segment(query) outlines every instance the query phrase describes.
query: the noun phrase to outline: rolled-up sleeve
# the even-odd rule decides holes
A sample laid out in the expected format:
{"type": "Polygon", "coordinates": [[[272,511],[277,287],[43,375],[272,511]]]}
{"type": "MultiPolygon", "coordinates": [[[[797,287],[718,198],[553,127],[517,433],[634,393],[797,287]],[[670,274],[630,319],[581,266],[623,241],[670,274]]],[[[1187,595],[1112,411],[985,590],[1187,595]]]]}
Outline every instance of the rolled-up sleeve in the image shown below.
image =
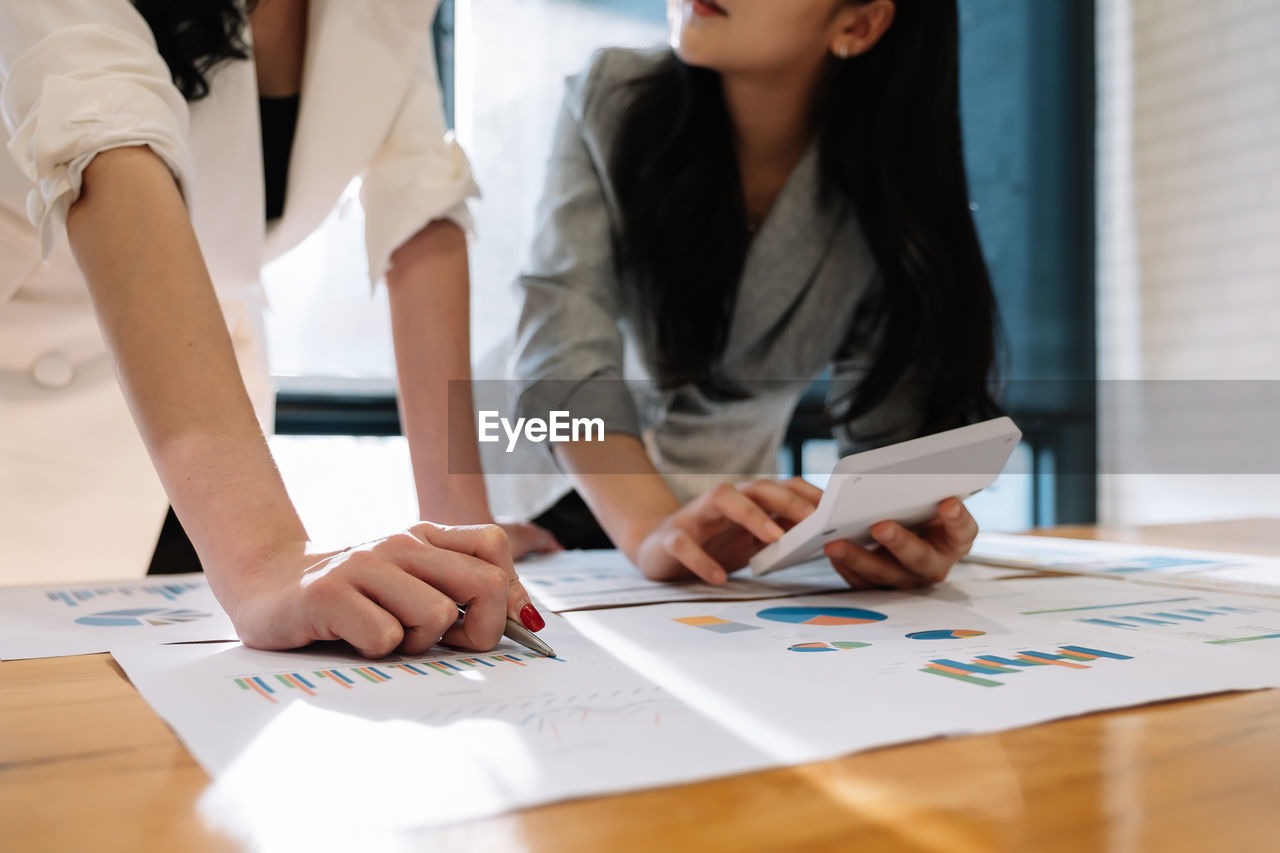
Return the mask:
{"type": "Polygon", "coordinates": [[[417,59],[411,83],[393,125],[363,177],[360,195],[366,218],[366,241],[370,280],[375,284],[386,274],[392,253],[433,220],[448,219],[470,232],[473,223],[466,201],[480,196],[466,155],[451,133],[446,131],[432,38],[428,35],[417,59]]]}
{"type": "Polygon", "coordinates": [[[66,213],[80,195],[83,170],[101,151],[130,146],[148,146],[170,168],[189,207],[194,170],[187,143],[188,109],[157,49],[147,24],[128,0],[0,0],[0,109],[9,137],[6,148],[21,171],[36,186],[28,196],[27,217],[40,229],[42,251],[47,258],[65,229],[66,213]]]}
{"type": "Polygon", "coordinates": [[[601,418],[606,432],[641,434],[635,403],[623,380],[624,340],[620,326],[621,302],[614,258],[610,216],[597,164],[592,158],[583,134],[583,98],[577,86],[581,78],[571,81],[557,125],[543,195],[537,212],[534,243],[526,270],[518,280],[524,301],[513,359],[513,372],[519,384],[519,415],[546,418],[551,411],[568,411],[575,417],[601,418]]]}

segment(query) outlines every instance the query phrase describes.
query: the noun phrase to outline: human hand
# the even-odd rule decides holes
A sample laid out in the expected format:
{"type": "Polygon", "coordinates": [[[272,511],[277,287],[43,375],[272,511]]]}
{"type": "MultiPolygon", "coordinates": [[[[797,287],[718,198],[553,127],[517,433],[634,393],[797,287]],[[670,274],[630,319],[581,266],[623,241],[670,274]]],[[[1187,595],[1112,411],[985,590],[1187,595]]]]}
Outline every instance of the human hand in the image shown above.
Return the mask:
{"type": "Polygon", "coordinates": [[[724,484],[702,494],[653,526],[630,556],[646,577],[666,581],[683,579],[693,575],[712,584],[723,584],[730,573],[745,566],[750,557],[814,511],[822,494],[820,490],[798,477],[783,481],[758,480],[733,486],[724,484]]]}
{"type": "Polygon", "coordinates": [[[978,524],[958,498],[949,498],[939,503],[939,513],[917,534],[892,521],[879,522],[871,528],[872,535],[880,545],[879,549],[871,550],[849,541],[829,542],[823,549],[834,567],[853,589],[894,588],[910,588],[930,585],[943,581],[955,563],[969,552],[978,532],[978,524]]]}
{"type": "Polygon", "coordinates": [[[286,546],[267,556],[232,590],[221,590],[238,633],[247,646],[264,649],[291,649],[317,641],[345,640],[368,658],[384,657],[394,651],[420,655],[439,641],[476,650],[492,649],[502,636],[508,614],[535,631],[545,626],[516,576],[505,531],[495,525],[449,527],[423,522],[405,531],[343,550],[320,554],[308,553],[304,543],[286,546]],[[469,605],[464,619],[459,619],[457,604],[469,605]]]}
{"type": "Polygon", "coordinates": [[[507,534],[513,559],[518,560],[533,554],[545,554],[563,551],[563,547],[551,532],[534,524],[522,523],[503,523],[499,525],[507,534]]]}

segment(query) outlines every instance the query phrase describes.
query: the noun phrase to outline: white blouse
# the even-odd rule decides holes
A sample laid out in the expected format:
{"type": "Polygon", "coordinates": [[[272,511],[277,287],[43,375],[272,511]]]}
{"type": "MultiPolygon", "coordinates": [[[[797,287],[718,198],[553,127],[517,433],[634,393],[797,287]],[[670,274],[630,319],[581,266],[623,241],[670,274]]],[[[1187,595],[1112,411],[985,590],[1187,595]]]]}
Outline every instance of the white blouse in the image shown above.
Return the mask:
{"type": "MultiPolygon", "coordinates": [[[[83,169],[97,154],[116,147],[147,145],[170,167],[189,206],[194,206],[195,168],[189,142],[189,107],[174,85],[145,20],[128,0],[0,0],[0,108],[8,138],[0,138],[31,187],[19,204],[11,189],[0,200],[10,210],[21,210],[40,232],[41,255],[47,257],[60,237],[68,208],[78,197],[83,169]]],[[[448,217],[469,230],[472,223],[464,202],[478,195],[465,154],[445,131],[429,26],[439,1],[374,0],[365,13],[389,20],[415,6],[419,43],[408,87],[379,150],[364,166],[361,199],[366,210],[370,276],[375,282],[384,273],[391,253],[429,220],[448,217]]],[[[358,41],[358,30],[351,33],[355,53],[381,49],[379,40],[358,41]]],[[[324,26],[325,7],[341,4],[320,2],[313,11],[313,25],[324,26]]],[[[221,74],[215,73],[213,101],[221,95],[221,74]]],[[[353,62],[342,72],[361,77],[361,66],[353,62]]],[[[404,80],[367,80],[370,84],[393,85],[404,80]]],[[[343,133],[361,132],[343,124],[343,133]]],[[[302,145],[325,141],[300,139],[302,145]]]]}
{"type": "Polygon", "coordinates": [[[322,222],[352,179],[361,177],[370,281],[381,279],[396,248],[433,219],[449,218],[470,229],[467,200],[479,195],[465,155],[445,129],[430,32],[438,0],[311,0],[299,116],[289,169],[284,214],[266,225],[256,73],[252,59],[227,61],[211,72],[209,97],[188,104],[173,84],[147,24],[129,0],[0,0],[0,167],[0,539],[7,549],[0,584],[25,568],[30,580],[138,574],[145,570],[167,502],[115,381],[83,280],[64,237],[66,213],[79,195],[83,170],[100,151],[146,144],[168,165],[180,187],[223,309],[250,396],[265,428],[271,428],[273,394],[266,367],[260,267],[304,240],[322,222]]]}

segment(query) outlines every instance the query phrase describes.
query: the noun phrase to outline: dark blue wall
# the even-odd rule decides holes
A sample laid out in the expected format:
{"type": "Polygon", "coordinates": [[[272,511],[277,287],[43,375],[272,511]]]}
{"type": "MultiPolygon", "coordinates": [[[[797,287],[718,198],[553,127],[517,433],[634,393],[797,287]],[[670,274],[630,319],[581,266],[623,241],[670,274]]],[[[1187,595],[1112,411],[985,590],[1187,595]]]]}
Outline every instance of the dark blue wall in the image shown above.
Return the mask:
{"type": "Polygon", "coordinates": [[[962,117],[974,215],[996,289],[1006,346],[1002,373],[1009,379],[1003,399],[1037,450],[1037,523],[1091,522],[1096,515],[1094,188],[1094,4],[1089,0],[960,0],[962,117]]]}
{"type": "Polygon", "coordinates": [[[961,0],[961,88],[964,134],[975,217],[999,297],[1009,348],[1008,375],[1016,379],[1092,378],[1094,374],[1093,302],[1093,110],[1092,27],[1086,0],[961,0]]]}

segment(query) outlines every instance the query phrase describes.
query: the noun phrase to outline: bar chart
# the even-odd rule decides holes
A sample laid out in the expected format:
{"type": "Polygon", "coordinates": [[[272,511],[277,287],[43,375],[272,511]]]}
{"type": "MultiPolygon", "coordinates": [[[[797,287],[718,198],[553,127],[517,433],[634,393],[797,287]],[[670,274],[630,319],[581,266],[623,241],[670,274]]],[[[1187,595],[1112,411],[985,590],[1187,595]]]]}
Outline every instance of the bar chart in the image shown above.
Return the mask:
{"type": "Polygon", "coordinates": [[[1077,620],[1082,623],[1112,627],[1135,629],[1150,626],[1162,627],[1173,626],[1183,626],[1194,623],[1204,623],[1226,616],[1234,616],[1258,613],[1256,609],[1231,606],[1201,605],[1195,607],[1169,608],[1132,614],[1109,614],[1104,617],[1090,617],[1077,620]]]}
{"type": "Polygon", "coordinates": [[[101,598],[159,599],[167,601],[176,601],[186,593],[207,588],[207,583],[203,581],[159,584],[161,583],[128,586],[124,585],[96,587],[59,589],[46,591],[45,595],[49,601],[62,603],[69,607],[78,607],[85,603],[91,602],[96,605],[101,598]]]}
{"type": "Polygon", "coordinates": [[[1071,645],[1060,647],[1053,653],[1030,651],[1018,652],[1006,657],[994,655],[978,655],[966,662],[950,659],[934,659],[918,671],[923,673],[940,676],[983,687],[999,687],[1005,684],[994,677],[1017,674],[1030,667],[1053,666],[1068,669],[1088,669],[1099,660],[1132,660],[1133,656],[1080,646],[1071,645]]]}
{"type": "Polygon", "coordinates": [[[441,658],[345,666],[238,676],[231,678],[232,683],[247,694],[254,694],[273,704],[284,698],[292,698],[297,695],[316,696],[321,688],[350,690],[362,686],[376,685],[398,679],[432,677],[453,677],[467,673],[509,667],[523,667],[540,662],[563,662],[563,658],[549,658],[529,652],[487,654],[465,657],[441,658]]]}

